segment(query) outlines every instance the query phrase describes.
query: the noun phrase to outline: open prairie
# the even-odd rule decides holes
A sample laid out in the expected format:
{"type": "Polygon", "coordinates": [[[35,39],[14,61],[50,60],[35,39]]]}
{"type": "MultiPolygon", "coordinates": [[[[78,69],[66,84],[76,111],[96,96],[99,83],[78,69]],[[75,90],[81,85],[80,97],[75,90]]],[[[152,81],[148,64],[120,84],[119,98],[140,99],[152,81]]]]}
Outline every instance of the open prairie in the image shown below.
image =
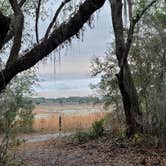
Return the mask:
{"type": "Polygon", "coordinates": [[[59,131],[60,121],[60,116],[61,118],[61,126],[62,132],[68,132],[80,130],[87,129],[91,127],[92,123],[103,118],[106,114],[110,114],[111,112],[111,108],[107,111],[103,109],[102,105],[97,105],[93,106],[93,105],[80,104],[78,105],[39,105],[34,109],[35,117],[35,118],[33,126],[35,130],[42,131],[51,132],[55,132],[59,131]]]}

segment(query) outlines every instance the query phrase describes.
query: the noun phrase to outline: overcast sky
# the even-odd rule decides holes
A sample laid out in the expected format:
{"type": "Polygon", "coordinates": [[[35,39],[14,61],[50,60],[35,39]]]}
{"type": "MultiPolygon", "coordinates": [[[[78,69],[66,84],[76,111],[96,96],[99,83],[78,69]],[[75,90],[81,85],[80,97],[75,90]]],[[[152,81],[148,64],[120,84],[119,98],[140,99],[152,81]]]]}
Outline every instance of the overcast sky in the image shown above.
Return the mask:
{"type": "MultiPolygon", "coordinates": [[[[112,26],[110,14],[110,10],[108,2],[106,2],[103,8],[98,12],[97,12],[94,23],[94,28],[91,29],[87,24],[85,27],[85,31],[83,37],[83,41],[81,40],[76,39],[76,38],[72,40],[72,44],[68,48],[64,48],[61,52],[60,57],[61,55],[61,65],[58,64],[60,63],[56,63],[56,71],[59,73],[89,73],[90,60],[95,56],[104,56],[108,44],[112,41],[113,37],[112,32],[112,26]]],[[[39,69],[40,73],[52,73],[54,70],[53,64],[52,66],[51,63],[44,63],[44,65],[40,65],[39,69]]],[[[46,25],[48,24],[47,20],[43,22],[40,22],[39,27],[39,31],[41,35],[45,32],[46,25]]],[[[48,8],[52,8],[51,13],[52,16],[54,7],[58,4],[54,1],[52,1],[52,2],[48,4],[48,8]]],[[[58,58],[58,52],[57,54],[57,60],[58,58]]]]}
{"type": "MultiPolygon", "coordinates": [[[[101,78],[91,78],[88,76],[90,72],[90,62],[94,57],[99,56],[105,56],[105,52],[109,43],[113,42],[113,36],[111,19],[110,14],[110,7],[107,1],[103,7],[96,15],[95,20],[93,23],[95,27],[91,29],[87,24],[85,27],[84,35],[83,36],[83,40],[73,39],[71,44],[69,47],[62,49],[60,55],[61,59],[61,63],[59,65],[58,59],[55,65],[56,75],[54,72],[54,65],[53,61],[50,62],[49,57],[47,63],[40,63],[39,68],[38,74],[41,78],[39,82],[40,86],[35,88],[39,96],[55,98],[59,97],[80,96],[86,96],[94,94],[91,89],[90,91],[89,84],[93,84],[98,82],[101,78]]],[[[39,22],[39,34],[42,36],[44,33],[50,20],[48,18],[43,22],[39,22]]],[[[53,13],[53,9],[58,4],[54,0],[46,6],[50,9],[52,15],[53,13]]],[[[59,58],[58,52],[56,55],[57,59],[59,58]]]]}

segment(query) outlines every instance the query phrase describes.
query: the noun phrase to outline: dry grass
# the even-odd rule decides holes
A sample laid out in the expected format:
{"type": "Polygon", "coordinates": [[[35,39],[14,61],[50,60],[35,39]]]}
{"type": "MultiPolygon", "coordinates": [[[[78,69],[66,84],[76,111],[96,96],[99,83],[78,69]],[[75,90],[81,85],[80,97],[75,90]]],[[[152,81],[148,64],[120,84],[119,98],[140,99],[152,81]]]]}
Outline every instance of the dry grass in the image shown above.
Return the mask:
{"type": "Polygon", "coordinates": [[[80,114],[80,110],[93,109],[94,109],[94,107],[90,106],[84,106],[86,105],[79,106],[81,105],[75,106],[70,106],[72,105],[66,106],[67,105],[63,106],[40,106],[37,108],[35,110],[36,115],[47,115],[39,118],[36,118],[33,125],[35,130],[40,130],[44,131],[55,132],[59,130],[59,114],[60,110],[64,110],[68,108],[69,109],[78,110],[78,113],[68,114],[63,113],[61,114],[62,118],[62,130],[63,132],[67,132],[81,130],[90,128],[93,122],[102,118],[107,114],[111,112],[102,111],[104,110],[99,111],[100,108],[101,110],[101,107],[95,107],[95,109],[99,109],[98,110],[97,112],[81,113],[80,114]],[[54,111],[57,110],[57,112],[52,112],[50,111],[54,109],[54,111]]]}

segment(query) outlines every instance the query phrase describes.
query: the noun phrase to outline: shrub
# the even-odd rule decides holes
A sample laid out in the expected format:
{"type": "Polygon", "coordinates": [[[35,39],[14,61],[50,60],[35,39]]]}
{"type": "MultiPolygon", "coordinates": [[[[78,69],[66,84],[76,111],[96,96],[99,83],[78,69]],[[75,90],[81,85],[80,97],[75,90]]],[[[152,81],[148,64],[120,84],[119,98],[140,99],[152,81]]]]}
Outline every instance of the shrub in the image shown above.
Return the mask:
{"type": "Polygon", "coordinates": [[[92,124],[92,129],[90,133],[92,133],[89,135],[93,138],[97,138],[102,136],[104,132],[104,119],[100,119],[102,120],[96,121],[92,124]]]}
{"type": "Polygon", "coordinates": [[[18,129],[27,129],[31,128],[33,120],[33,113],[32,115],[33,104],[25,101],[24,96],[33,94],[32,93],[32,86],[35,80],[34,73],[30,71],[28,71],[23,74],[18,75],[6,88],[4,92],[0,94],[0,109],[1,107],[0,116],[0,132],[1,136],[0,143],[0,165],[7,166],[11,165],[14,166],[15,159],[14,158],[14,154],[11,149],[15,149],[18,144],[18,141],[15,142],[16,131],[18,131],[18,129]]]}
{"type": "Polygon", "coordinates": [[[75,134],[74,139],[80,143],[82,143],[87,142],[90,138],[90,133],[87,131],[79,131],[75,134]]]}
{"type": "Polygon", "coordinates": [[[92,124],[92,128],[88,131],[80,131],[76,132],[75,136],[74,134],[74,139],[80,143],[82,143],[86,142],[91,139],[96,139],[102,136],[103,136],[104,132],[104,119],[100,119],[102,120],[96,121],[92,124]]]}
{"type": "Polygon", "coordinates": [[[143,135],[139,133],[135,133],[133,137],[132,142],[137,143],[137,144],[142,142],[143,140],[143,135]]]}

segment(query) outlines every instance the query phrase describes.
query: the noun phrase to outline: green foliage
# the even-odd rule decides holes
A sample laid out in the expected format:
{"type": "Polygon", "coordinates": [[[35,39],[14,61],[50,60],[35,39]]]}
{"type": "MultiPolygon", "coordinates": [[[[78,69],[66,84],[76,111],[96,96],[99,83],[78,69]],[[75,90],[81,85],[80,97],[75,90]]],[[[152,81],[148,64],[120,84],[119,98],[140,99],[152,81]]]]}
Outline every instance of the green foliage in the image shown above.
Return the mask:
{"type": "Polygon", "coordinates": [[[75,140],[80,143],[84,143],[88,141],[91,137],[89,131],[80,131],[76,132],[76,134],[74,136],[74,140],[75,140]]]}
{"type": "Polygon", "coordinates": [[[26,110],[22,110],[18,115],[20,119],[19,118],[19,122],[18,129],[16,129],[20,132],[25,132],[25,133],[34,131],[33,130],[34,115],[32,111],[32,109],[28,109],[26,110]]]}
{"type": "MultiPolygon", "coordinates": [[[[165,57],[166,53],[166,49],[165,45],[166,41],[166,33],[165,29],[166,25],[165,23],[166,17],[166,8],[165,4],[163,0],[157,3],[149,10],[146,13],[142,19],[137,26],[135,32],[132,47],[129,53],[128,61],[132,72],[132,76],[139,95],[139,101],[143,114],[144,128],[144,132],[151,134],[164,139],[166,138],[166,114],[165,110],[166,106],[165,103],[166,75],[166,59],[165,57]]],[[[96,58],[92,63],[92,75],[97,76],[95,75],[101,74],[101,82],[94,87],[101,93],[104,99],[105,97],[106,104],[114,104],[118,113],[123,111],[120,93],[118,87],[117,81],[115,76],[118,72],[114,46],[112,44],[107,52],[106,58],[96,58]]],[[[132,15],[135,16],[150,2],[143,0],[138,0],[134,8],[135,12],[136,13],[132,15]]]]}
{"type": "Polygon", "coordinates": [[[130,53],[131,57],[130,61],[131,61],[133,73],[135,84],[139,90],[139,94],[140,104],[144,117],[144,132],[160,139],[160,140],[164,140],[166,137],[166,114],[165,110],[166,106],[165,101],[166,96],[165,92],[166,86],[166,58],[165,60],[166,49],[165,45],[166,41],[165,23],[166,17],[165,6],[163,2],[160,4],[156,5],[153,11],[148,11],[148,15],[144,16],[144,17],[138,28],[137,36],[135,38],[133,46],[130,53]]]}
{"type": "Polygon", "coordinates": [[[143,140],[143,135],[139,133],[135,133],[133,137],[132,142],[136,143],[137,144],[141,143],[143,140]]]}
{"type": "Polygon", "coordinates": [[[31,70],[23,73],[14,78],[14,79],[7,87],[4,92],[0,94],[0,105],[1,109],[0,114],[0,132],[1,136],[0,145],[0,163],[3,163],[4,166],[12,165],[16,165],[14,162],[13,158],[13,154],[11,150],[9,152],[9,148],[15,149],[15,148],[19,143],[17,139],[15,139],[16,133],[16,132],[29,131],[32,129],[32,125],[34,117],[32,111],[33,107],[33,103],[26,100],[25,101],[25,96],[33,95],[32,94],[32,85],[35,83],[36,79],[34,72],[34,71],[31,70]]]}
{"type": "Polygon", "coordinates": [[[51,98],[46,98],[40,97],[42,98],[26,98],[26,100],[30,101],[28,102],[33,102],[33,104],[38,104],[36,105],[41,104],[95,104],[103,102],[98,98],[96,97],[76,97],[60,98],[55,98],[57,99],[51,98]]]}
{"type": "Polygon", "coordinates": [[[87,142],[87,141],[92,139],[96,139],[103,136],[104,132],[104,119],[102,119],[98,121],[95,121],[92,125],[91,129],[88,131],[80,131],[76,132],[75,136],[74,134],[74,139],[80,143],[82,143],[87,142]]]}
{"type": "Polygon", "coordinates": [[[0,104],[1,108],[0,119],[1,128],[0,132],[4,132],[5,131],[7,127],[11,128],[14,130],[18,127],[31,128],[33,120],[33,117],[32,110],[34,106],[32,102],[27,101],[27,100],[23,97],[32,95],[33,93],[32,85],[35,83],[36,79],[36,77],[33,71],[26,71],[28,72],[24,72],[24,74],[17,76],[8,86],[3,94],[1,94],[0,104]]]}
{"type": "Polygon", "coordinates": [[[107,49],[106,56],[105,58],[95,58],[91,63],[91,70],[92,76],[96,76],[99,75],[101,76],[101,80],[98,84],[94,85],[93,84],[93,89],[97,89],[96,90],[102,97],[102,103],[104,103],[104,106],[106,110],[110,104],[111,106],[111,104],[115,106],[114,109],[117,113],[122,115],[123,110],[122,105],[122,100],[121,95],[119,89],[118,82],[116,77],[116,73],[118,73],[118,67],[117,69],[118,64],[115,53],[115,49],[114,44],[110,44],[109,48],[107,49]]]}
{"type": "Polygon", "coordinates": [[[104,119],[100,119],[102,120],[96,121],[92,124],[91,137],[96,138],[101,137],[103,135],[104,131],[104,119]]]}

